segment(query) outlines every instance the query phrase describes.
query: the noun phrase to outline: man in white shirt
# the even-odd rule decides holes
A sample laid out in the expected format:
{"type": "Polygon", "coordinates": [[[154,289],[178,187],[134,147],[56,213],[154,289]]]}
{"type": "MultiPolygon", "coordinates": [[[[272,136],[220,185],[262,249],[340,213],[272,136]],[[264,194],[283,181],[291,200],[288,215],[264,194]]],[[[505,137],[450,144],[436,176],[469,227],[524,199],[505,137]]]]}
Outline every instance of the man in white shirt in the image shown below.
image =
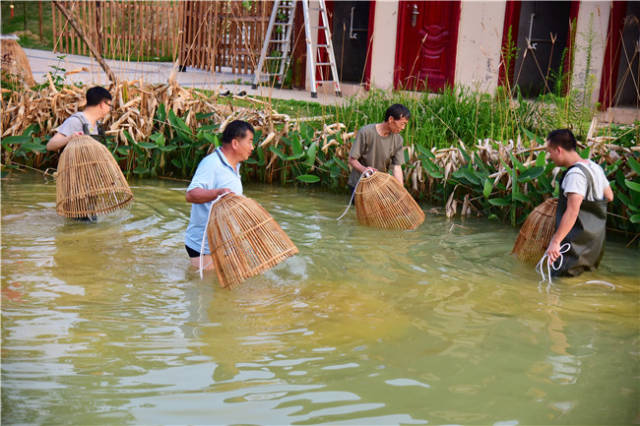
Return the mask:
{"type": "Polygon", "coordinates": [[[70,116],[57,128],[56,133],[47,143],[46,149],[50,151],[57,151],[64,148],[72,137],[78,135],[89,135],[104,143],[104,133],[100,127],[99,121],[105,117],[110,111],[112,107],[112,97],[109,91],[102,87],[97,86],[89,89],[86,94],[86,105],[84,109],[75,113],[70,116]]]}
{"type": "Polygon", "coordinates": [[[193,266],[198,267],[201,247],[204,237],[204,249],[202,253],[205,269],[213,269],[213,264],[206,235],[210,205],[219,196],[231,191],[242,196],[243,190],[240,175],[240,163],[248,159],[253,149],[254,128],[247,121],[235,120],[226,126],[221,139],[222,145],[213,152],[201,160],[184,197],[188,203],[192,203],[190,219],[185,236],[185,248],[193,266]]]}
{"type": "Polygon", "coordinates": [[[552,237],[547,252],[552,263],[560,257],[560,247],[565,243],[571,243],[570,250],[563,254],[564,261],[555,275],[578,275],[585,270],[591,270],[598,266],[603,253],[606,224],[606,216],[607,202],[613,201],[613,193],[602,168],[592,161],[583,159],[576,151],[577,143],[571,131],[567,129],[561,129],[550,132],[547,138],[546,150],[554,163],[561,167],[568,167],[561,181],[561,188],[556,217],[556,231],[552,237]]]}

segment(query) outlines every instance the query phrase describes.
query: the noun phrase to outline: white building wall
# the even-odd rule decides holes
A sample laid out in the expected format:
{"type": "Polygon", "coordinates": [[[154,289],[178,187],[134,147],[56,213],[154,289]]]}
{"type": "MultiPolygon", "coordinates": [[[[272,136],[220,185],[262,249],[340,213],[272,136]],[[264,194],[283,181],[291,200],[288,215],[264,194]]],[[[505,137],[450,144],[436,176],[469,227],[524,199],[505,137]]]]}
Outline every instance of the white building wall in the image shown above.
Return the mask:
{"type": "Polygon", "coordinates": [[[506,1],[462,1],[461,6],[455,69],[455,84],[469,87],[475,90],[492,93],[496,89],[498,82],[502,37],[506,5],[506,1]]]}
{"type": "MultiPolygon", "coordinates": [[[[309,29],[313,46],[317,46],[318,33],[318,29],[316,28],[319,24],[319,3],[316,1],[309,1],[309,17],[310,29],[309,29]]],[[[307,92],[310,92],[312,88],[311,85],[311,78],[312,72],[316,72],[309,67],[309,61],[307,60],[305,65],[306,73],[306,83],[305,88],[307,92]]],[[[300,4],[296,7],[302,7],[302,4],[300,4]]],[[[306,41],[306,34],[305,36],[305,43],[306,41]]],[[[312,53],[315,55],[315,52],[312,53]]]]}
{"type": "Polygon", "coordinates": [[[375,5],[374,30],[371,54],[371,86],[383,89],[393,89],[393,84],[396,48],[398,16],[398,1],[386,1],[376,1],[375,5]]]}
{"type": "Polygon", "coordinates": [[[575,49],[574,64],[572,76],[572,89],[584,90],[586,84],[591,84],[592,95],[591,102],[597,102],[599,93],[607,41],[608,23],[611,10],[611,1],[582,1],[578,12],[575,42],[575,49]],[[588,57],[590,53],[590,64],[588,64],[588,57]]]}
{"type": "MultiPolygon", "coordinates": [[[[461,2],[460,24],[459,22],[454,83],[492,94],[497,87],[501,63],[500,55],[506,6],[506,1],[488,1],[469,0],[461,2]]],[[[584,85],[586,75],[590,73],[593,86],[592,100],[597,101],[602,73],[602,68],[606,46],[608,23],[611,6],[611,1],[581,1],[577,22],[576,47],[573,74],[573,87],[581,89],[584,85]],[[591,62],[587,71],[587,57],[590,48],[591,62]]],[[[374,31],[371,55],[371,87],[386,89],[393,89],[398,17],[398,0],[382,0],[375,3],[374,31]]]]}

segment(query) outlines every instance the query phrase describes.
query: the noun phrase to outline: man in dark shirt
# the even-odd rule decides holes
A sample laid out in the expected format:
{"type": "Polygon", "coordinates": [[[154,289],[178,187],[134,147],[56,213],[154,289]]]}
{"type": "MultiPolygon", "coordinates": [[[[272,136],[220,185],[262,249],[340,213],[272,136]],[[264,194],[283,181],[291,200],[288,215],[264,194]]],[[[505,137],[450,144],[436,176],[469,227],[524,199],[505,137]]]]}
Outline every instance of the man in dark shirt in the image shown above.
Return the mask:
{"type": "Polygon", "coordinates": [[[382,123],[369,124],[359,129],[356,138],[349,155],[349,163],[352,168],[348,183],[353,191],[362,173],[368,170],[387,172],[391,169],[394,177],[403,185],[403,174],[401,166],[404,161],[403,140],[399,133],[403,131],[410,117],[410,111],[404,105],[394,104],[387,109],[382,123]]]}

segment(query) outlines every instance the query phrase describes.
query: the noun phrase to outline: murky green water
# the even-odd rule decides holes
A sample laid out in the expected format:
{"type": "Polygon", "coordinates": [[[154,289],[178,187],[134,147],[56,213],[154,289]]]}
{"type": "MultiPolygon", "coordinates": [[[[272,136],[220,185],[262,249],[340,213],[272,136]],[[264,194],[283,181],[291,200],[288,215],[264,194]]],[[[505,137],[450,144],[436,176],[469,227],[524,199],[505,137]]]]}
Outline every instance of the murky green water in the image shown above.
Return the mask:
{"type": "Polygon", "coordinates": [[[136,199],[132,209],[105,217],[96,224],[68,223],[55,215],[55,184],[44,184],[40,175],[14,175],[2,184],[2,423],[107,423],[382,424],[411,423],[508,424],[627,423],[639,420],[639,308],[640,280],[638,252],[610,242],[599,272],[556,283],[549,293],[539,289],[537,275],[508,255],[517,233],[511,228],[482,219],[451,223],[442,217],[429,216],[417,232],[386,232],[357,226],[353,210],[341,224],[334,221],[346,204],[346,196],[282,188],[249,186],[245,192],[272,213],[300,249],[299,255],[232,291],[220,289],[211,274],[203,282],[189,266],[182,240],[190,212],[183,195],[185,184],[166,181],[139,181],[133,185],[136,199]],[[600,279],[616,286],[590,283],[600,279]]]}

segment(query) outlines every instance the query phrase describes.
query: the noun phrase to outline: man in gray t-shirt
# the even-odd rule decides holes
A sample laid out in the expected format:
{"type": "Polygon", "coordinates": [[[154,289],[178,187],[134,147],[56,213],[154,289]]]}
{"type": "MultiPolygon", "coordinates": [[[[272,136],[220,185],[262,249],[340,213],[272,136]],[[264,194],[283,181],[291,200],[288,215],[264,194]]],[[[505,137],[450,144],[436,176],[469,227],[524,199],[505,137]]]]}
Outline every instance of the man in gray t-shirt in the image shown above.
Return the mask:
{"type": "Polygon", "coordinates": [[[352,168],[348,183],[352,189],[356,186],[362,173],[369,169],[384,172],[388,172],[390,168],[395,178],[403,185],[403,174],[401,166],[404,161],[403,140],[399,133],[404,129],[410,117],[410,111],[404,105],[394,104],[386,110],[383,122],[364,126],[359,130],[349,155],[349,164],[352,168]]]}
{"type": "Polygon", "coordinates": [[[73,136],[84,134],[89,135],[100,135],[99,120],[103,119],[110,111],[112,107],[112,98],[110,93],[102,87],[97,86],[88,90],[86,94],[86,105],[83,111],[77,112],[68,117],[57,129],[56,134],[47,142],[46,149],[50,151],[57,151],[65,147],[66,145],[73,136]]]}

